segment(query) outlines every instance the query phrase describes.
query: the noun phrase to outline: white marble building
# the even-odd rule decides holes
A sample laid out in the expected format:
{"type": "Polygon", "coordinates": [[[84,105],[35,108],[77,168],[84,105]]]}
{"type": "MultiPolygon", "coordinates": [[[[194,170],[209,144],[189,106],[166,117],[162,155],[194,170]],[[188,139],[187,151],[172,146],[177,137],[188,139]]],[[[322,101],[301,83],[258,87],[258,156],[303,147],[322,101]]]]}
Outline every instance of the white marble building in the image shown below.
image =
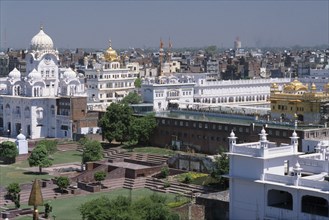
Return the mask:
{"type": "Polygon", "coordinates": [[[260,138],[259,142],[237,144],[234,132],[232,131],[229,138],[229,150],[230,170],[227,176],[230,180],[230,184],[229,188],[230,194],[230,219],[317,219],[315,220],[329,219],[329,184],[328,180],[329,164],[329,149],[327,144],[323,143],[317,146],[316,153],[306,154],[298,152],[298,138],[296,132],[292,132],[291,143],[278,145],[267,140],[267,135],[264,129],[260,132],[260,138]]]}
{"type": "MultiPolygon", "coordinates": [[[[27,75],[23,76],[16,68],[10,72],[7,78],[0,79],[0,126],[4,134],[10,136],[15,137],[21,132],[31,139],[46,137],[72,137],[72,122],[69,115],[58,112],[58,100],[62,97],[66,97],[85,96],[84,80],[84,76],[75,72],[70,69],[65,69],[64,72],[60,72],[58,66],[59,59],[58,56],[58,51],[54,49],[53,42],[51,38],[41,28],[39,33],[32,38],[29,51],[26,56],[27,66],[27,75]]],[[[67,106],[68,110],[71,107],[67,106]]]]}
{"type": "Polygon", "coordinates": [[[226,80],[214,81],[209,79],[209,74],[205,73],[179,73],[171,76],[167,76],[157,79],[154,77],[149,77],[145,79],[142,85],[142,93],[144,102],[153,103],[155,112],[156,111],[166,110],[170,101],[177,103],[180,108],[205,106],[214,107],[222,105],[244,105],[258,103],[268,103],[270,94],[270,88],[273,83],[276,83],[280,88],[285,84],[291,82],[290,78],[251,79],[245,80],[226,80]],[[167,92],[173,90],[178,90],[174,97],[171,97],[171,93],[167,92]],[[187,95],[182,91],[187,89],[193,92],[187,95]]]}
{"type": "Polygon", "coordinates": [[[142,93],[143,101],[147,103],[152,103],[155,111],[162,111],[167,110],[170,104],[179,104],[180,107],[184,108],[188,108],[193,105],[194,88],[195,84],[191,78],[187,77],[180,80],[174,76],[162,76],[157,79],[158,80],[156,83],[154,78],[147,78],[143,81],[142,88],[142,93]]]}
{"type": "Polygon", "coordinates": [[[92,69],[86,69],[85,71],[87,92],[88,100],[88,109],[91,110],[105,111],[108,106],[113,102],[117,102],[127,95],[135,89],[134,83],[137,78],[139,74],[139,67],[138,63],[132,63],[127,65],[127,67],[121,67],[118,56],[115,50],[113,50],[110,43],[110,46],[104,54],[104,58],[101,59],[101,63],[96,63],[92,69]]]}

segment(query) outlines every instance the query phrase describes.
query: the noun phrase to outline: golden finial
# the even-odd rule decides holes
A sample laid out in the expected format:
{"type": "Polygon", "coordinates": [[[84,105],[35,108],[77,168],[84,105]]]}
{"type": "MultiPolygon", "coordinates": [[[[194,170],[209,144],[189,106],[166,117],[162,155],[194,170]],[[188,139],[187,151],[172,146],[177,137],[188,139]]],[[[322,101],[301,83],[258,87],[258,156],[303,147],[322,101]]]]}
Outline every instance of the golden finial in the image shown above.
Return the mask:
{"type": "Polygon", "coordinates": [[[163,46],[163,42],[161,37],[160,39],[160,47],[162,50],[163,46]]]}
{"type": "Polygon", "coordinates": [[[112,42],[110,38],[109,41],[109,46],[111,49],[112,42]]]}
{"type": "Polygon", "coordinates": [[[311,86],[311,90],[314,91],[317,89],[315,83],[313,82],[311,86]]]}

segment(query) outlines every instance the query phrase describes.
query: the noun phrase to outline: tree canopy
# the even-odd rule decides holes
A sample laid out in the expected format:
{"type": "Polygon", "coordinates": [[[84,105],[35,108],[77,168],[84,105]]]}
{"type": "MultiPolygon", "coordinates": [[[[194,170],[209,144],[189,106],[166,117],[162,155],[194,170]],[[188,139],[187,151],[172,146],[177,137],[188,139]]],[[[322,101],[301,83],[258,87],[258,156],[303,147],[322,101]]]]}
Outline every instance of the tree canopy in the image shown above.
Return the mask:
{"type": "Polygon", "coordinates": [[[141,88],[142,82],[141,78],[137,78],[134,83],[134,86],[137,88],[141,88]]]}
{"type": "Polygon", "coordinates": [[[0,144],[0,157],[2,157],[6,163],[14,163],[15,161],[16,156],[18,156],[18,152],[19,154],[17,147],[15,143],[10,141],[5,141],[0,144]]]}
{"type": "Polygon", "coordinates": [[[141,103],[142,99],[140,95],[139,95],[135,92],[131,92],[121,100],[121,103],[130,104],[136,104],[141,103]]]}
{"type": "Polygon", "coordinates": [[[83,146],[82,161],[84,163],[92,161],[97,161],[102,159],[103,157],[103,149],[100,142],[95,140],[87,140],[84,144],[83,146]]]}
{"type": "Polygon", "coordinates": [[[119,103],[112,103],[108,108],[107,106],[107,110],[103,117],[101,118],[100,123],[104,137],[110,142],[114,140],[121,142],[129,140],[127,138],[129,133],[128,129],[129,129],[130,122],[132,119],[132,111],[130,107],[128,105],[119,103]]]}
{"type": "Polygon", "coordinates": [[[111,200],[110,198],[106,197],[101,197],[88,202],[84,204],[79,207],[80,212],[84,220],[106,220],[110,219],[127,220],[178,220],[179,216],[176,214],[171,212],[169,208],[165,204],[166,198],[155,194],[151,196],[143,198],[133,203],[129,198],[121,196],[111,200]]]}
{"type": "Polygon", "coordinates": [[[114,140],[122,142],[125,142],[129,145],[134,145],[138,143],[147,143],[149,140],[151,134],[156,126],[156,121],[153,113],[146,116],[141,117],[133,116],[133,113],[130,107],[126,104],[117,103],[113,103],[108,107],[106,112],[100,121],[100,127],[102,127],[102,131],[105,138],[110,142],[114,140]]]}
{"type": "Polygon", "coordinates": [[[45,145],[41,145],[41,144],[35,147],[31,153],[30,157],[28,158],[29,166],[33,167],[34,166],[38,166],[39,168],[39,173],[43,172],[42,171],[42,168],[49,167],[52,165],[52,161],[49,156],[49,154],[45,145]]]}
{"type": "Polygon", "coordinates": [[[214,166],[214,170],[212,171],[211,176],[219,180],[220,185],[224,188],[228,188],[229,184],[229,183],[228,179],[222,176],[229,173],[229,159],[226,153],[221,152],[219,156],[215,158],[214,166]]]}
{"type": "Polygon", "coordinates": [[[101,181],[105,180],[106,176],[107,175],[105,171],[99,171],[94,173],[94,177],[95,181],[99,181],[97,182],[101,183],[101,181]]]}
{"type": "Polygon", "coordinates": [[[61,191],[63,192],[63,189],[66,189],[70,184],[69,178],[66,176],[59,176],[61,177],[57,177],[56,180],[56,184],[61,191]]]}
{"type": "Polygon", "coordinates": [[[37,146],[40,145],[44,145],[46,148],[48,152],[48,154],[52,154],[56,152],[57,150],[57,141],[55,140],[47,140],[46,139],[38,141],[37,146]]]}

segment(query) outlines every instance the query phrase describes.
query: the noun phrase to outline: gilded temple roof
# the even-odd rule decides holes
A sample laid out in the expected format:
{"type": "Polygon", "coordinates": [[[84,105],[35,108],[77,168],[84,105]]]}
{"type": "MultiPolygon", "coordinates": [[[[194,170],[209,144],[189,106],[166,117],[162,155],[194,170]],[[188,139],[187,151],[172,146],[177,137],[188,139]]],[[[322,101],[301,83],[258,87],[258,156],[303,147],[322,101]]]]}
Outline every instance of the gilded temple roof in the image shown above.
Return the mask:
{"type": "Polygon", "coordinates": [[[283,90],[286,92],[292,92],[296,91],[294,92],[301,91],[308,91],[308,86],[303,84],[299,81],[296,78],[294,81],[286,85],[284,85],[283,90]]]}

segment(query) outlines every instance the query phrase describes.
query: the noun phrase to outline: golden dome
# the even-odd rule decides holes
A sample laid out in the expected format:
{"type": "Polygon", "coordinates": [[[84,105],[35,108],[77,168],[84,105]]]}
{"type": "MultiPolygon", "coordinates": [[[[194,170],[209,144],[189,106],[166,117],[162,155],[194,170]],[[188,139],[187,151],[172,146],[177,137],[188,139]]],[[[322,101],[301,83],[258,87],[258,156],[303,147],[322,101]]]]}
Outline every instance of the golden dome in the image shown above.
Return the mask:
{"type": "Polygon", "coordinates": [[[272,89],[278,89],[278,87],[277,83],[272,83],[271,86],[272,89]]]}
{"type": "Polygon", "coordinates": [[[295,80],[287,85],[284,86],[284,91],[307,91],[308,89],[308,87],[307,86],[302,84],[301,82],[296,79],[295,80]]]}
{"type": "Polygon", "coordinates": [[[317,89],[315,83],[314,85],[314,81],[311,86],[311,90],[314,91],[317,89]]]}
{"type": "Polygon", "coordinates": [[[110,62],[115,61],[119,60],[118,59],[118,56],[116,51],[113,48],[112,50],[111,43],[111,39],[109,42],[109,48],[105,51],[104,56],[105,60],[110,62]]]}

